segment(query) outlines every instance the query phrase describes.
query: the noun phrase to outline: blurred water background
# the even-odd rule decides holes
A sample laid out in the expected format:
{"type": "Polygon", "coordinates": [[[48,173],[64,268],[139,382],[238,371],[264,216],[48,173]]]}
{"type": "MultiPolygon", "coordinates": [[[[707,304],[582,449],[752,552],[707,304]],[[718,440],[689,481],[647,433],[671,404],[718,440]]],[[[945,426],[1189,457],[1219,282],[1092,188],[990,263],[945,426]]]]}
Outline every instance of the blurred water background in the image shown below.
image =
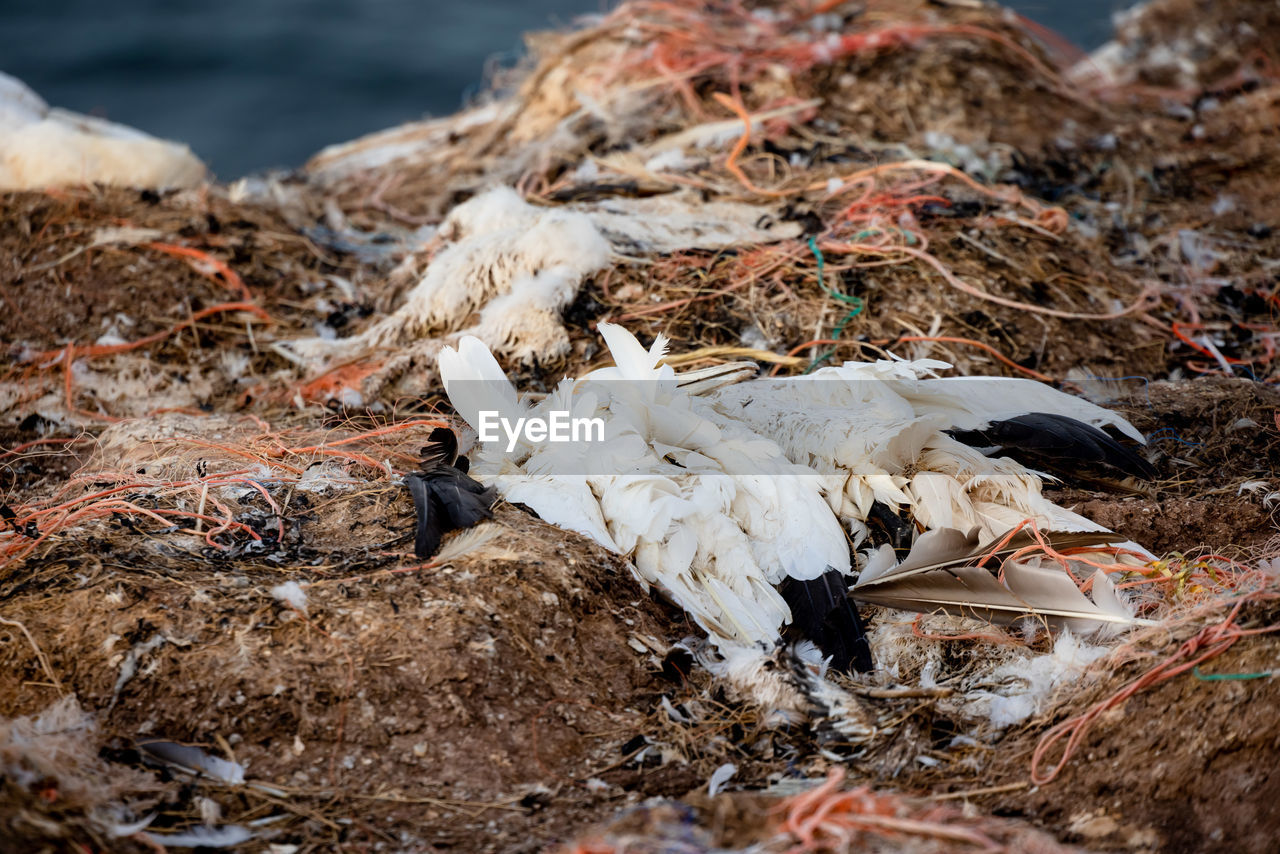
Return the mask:
{"type": "MultiPolygon", "coordinates": [[[[0,0],[0,69],[25,81],[51,104],[129,124],[159,136],[185,141],[225,180],[270,167],[296,167],[323,146],[419,118],[451,113],[481,89],[490,63],[511,64],[520,57],[522,32],[569,24],[577,15],[602,12],[607,0],[287,0],[0,0]]],[[[1122,0],[1026,0],[1007,4],[1088,49],[1109,38],[1111,12],[1130,4],[1122,0]]]]}

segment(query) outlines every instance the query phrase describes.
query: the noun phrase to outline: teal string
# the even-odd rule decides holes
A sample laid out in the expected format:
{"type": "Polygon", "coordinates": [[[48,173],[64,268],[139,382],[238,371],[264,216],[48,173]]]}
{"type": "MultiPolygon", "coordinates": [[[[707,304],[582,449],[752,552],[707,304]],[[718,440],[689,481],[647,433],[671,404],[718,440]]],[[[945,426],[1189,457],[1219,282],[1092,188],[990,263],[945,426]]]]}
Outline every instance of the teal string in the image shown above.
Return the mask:
{"type": "MultiPolygon", "coordinates": [[[[811,236],[808,240],[808,245],[816,258],[818,283],[828,296],[843,304],[850,306],[850,310],[834,328],[831,337],[833,339],[840,339],[847,325],[864,310],[864,302],[860,297],[845,294],[828,287],[825,280],[825,260],[823,254],[817,244],[815,238],[811,236]]],[[[836,347],[832,346],[813,360],[803,373],[807,374],[811,372],[834,353],[836,347]]]]}
{"type": "Polygon", "coordinates": [[[1193,673],[1198,680],[1205,681],[1249,680],[1260,678],[1265,678],[1274,675],[1273,671],[1256,672],[1248,673],[1220,673],[1208,674],[1202,673],[1197,665],[1193,669],[1193,673]]]}
{"type": "Polygon", "coordinates": [[[858,243],[867,238],[885,234],[889,231],[895,232],[901,234],[907,245],[912,246],[917,244],[919,240],[915,233],[909,230],[896,227],[892,227],[887,230],[883,228],[876,227],[863,230],[854,235],[849,241],[853,243],[858,243]]]}

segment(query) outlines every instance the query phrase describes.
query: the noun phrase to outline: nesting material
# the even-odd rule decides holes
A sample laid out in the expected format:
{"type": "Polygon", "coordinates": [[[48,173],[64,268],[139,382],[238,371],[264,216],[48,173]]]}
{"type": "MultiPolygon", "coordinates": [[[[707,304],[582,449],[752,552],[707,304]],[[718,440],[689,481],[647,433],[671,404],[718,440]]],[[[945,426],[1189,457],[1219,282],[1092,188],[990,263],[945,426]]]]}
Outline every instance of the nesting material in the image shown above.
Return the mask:
{"type": "Polygon", "coordinates": [[[1108,644],[1090,644],[1067,629],[1061,632],[1055,640],[1051,652],[1004,663],[981,678],[973,679],[966,695],[965,709],[970,715],[986,717],[992,727],[1001,728],[1020,723],[1045,709],[1058,688],[1080,678],[1088,667],[1113,652],[1113,646],[1108,644]]]}
{"type": "Polygon", "coordinates": [[[607,199],[587,204],[576,204],[570,207],[589,216],[597,228],[610,242],[616,252],[629,255],[654,255],[691,250],[717,250],[739,246],[755,246],[798,237],[802,230],[799,223],[780,220],[781,211],[772,206],[719,200],[705,201],[690,191],[649,197],[607,199]]]}
{"type": "Polygon", "coordinates": [[[186,145],[158,139],[135,129],[100,119],[50,107],[34,92],[14,77],[0,73],[0,190],[26,190],[93,183],[151,189],[193,188],[205,179],[205,167],[186,145]]]}
{"type": "MultiPolygon", "coordinates": [[[[306,433],[282,429],[279,433],[263,432],[261,424],[242,417],[214,415],[200,417],[179,413],[167,413],[153,417],[123,421],[103,431],[82,470],[82,474],[133,482],[143,489],[204,488],[204,496],[240,503],[274,490],[333,495],[350,491],[367,482],[350,468],[362,455],[326,456],[325,441],[333,439],[333,434],[306,433]],[[288,438],[309,449],[297,455],[283,449],[278,440],[288,438]]],[[[386,445],[378,450],[387,453],[386,445]]]]}
{"type": "Polygon", "coordinates": [[[587,216],[573,211],[537,208],[526,203],[511,188],[499,187],[456,207],[442,225],[439,233],[449,243],[435,255],[424,276],[399,309],[357,336],[335,342],[319,338],[288,342],[287,349],[306,359],[351,358],[378,350],[408,344],[427,335],[466,330],[514,361],[529,363],[561,357],[569,350],[569,340],[559,314],[574,298],[585,277],[604,268],[609,262],[609,245],[587,216]]]}
{"type": "MultiPolygon", "coordinates": [[[[919,623],[887,612],[873,620],[868,638],[876,652],[878,669],[891,684],[929,691],[945,685],[948,691],[938,702],[939,709],[966,722],[966,728],[982,739],[1049,709],[1060,687],[1079,683],[1091,666],[1116,652],[1116,641],[1097,638],[1090,640],[1068,628],[1058,632],[1047,651],[1039,651],[1002,637],[983,621],[942,616],[930,617],[919,623]],[[961,664],[948,660],[939,637],[946,634],[963,638],[949,656],[958,657],[961,664]]],[[[1106,675],[1095,670],[1094,675],[1101,679],[1106,675]]]]}
{"type": "Polygon", "coordinates": [[[109,765],[99,757],[101,742],[95,717],[83,710],[74,695],[68,695],[49,705],[37,715],[0,720],[0,790],[5,795],[0,803],[0,834],[8,843],[25,849],[24,841],[35,850],[40,842],[94,839],[104,842],[138,828],[137,817],[156,802],[155,794],[162,789],[153,777],[131,768],[109,765]]]}
{"type": "MultiPolygon", "coordinates": [[[[38,715],[0,721],[0,759],[3,763],[3,776],[20,786],[32,786],[46,778],[58,778],[79,770],[77,766],[94,756],[96,752],[91,741],[97,730],[92,716],[83,711],[74,697],[68,696],[55,702],[38,715]]],[[[86,788],[78,793],[87,796],[104,794],[96,786],[80,781],[86,788]]],[[[76,792],[72,778],[70,792],[76,792]]]]}
{"type": "Polygon", "coordinates": [[[307,614],[307,597],[304,585],[294,581],[288,581],[270,588],[271,595],[279,602],[286,607],[291,608],[305,615],[307,614]]]}
{"type": "MultiPolygon", "coordinates": [[[[763,206],[735,202],[702,200],[689,192],[645,198],[620,198],[548,208],[528,204],[514,189],[499,185],[451,209],[430,245],[444,244],[427,263],[425,273],[397,310],[354,337],[338,340],[315,338],[281,343],[281,349],[309,365],[319,360],[349,359],[412,343],[429,336],[472,334],[503,358],[521,364],[555,362],[568,354],[571,344],[560,315],[578,295],[585,280],[611,266],[622,256],[646,256],[690,250],[711,250],[773,242],[799,236],[799,224],[781,221],[779,212],[763,206]]],[[[412,256],[401,267],[402,271],[417,266],[412,256]]]]}
{"type": "Polygon", "coordinates": [[[408,123],[347,142],[328,146],[316,154],[307,165],[313,179],[323,184],[332,185],[374,170],[390,166],[399,168],[426,159],[432,151],[439,151],[450,139],[493,121],[502,111],[499,105],[492,104],[468,110],[450,117],[408,123]]]}

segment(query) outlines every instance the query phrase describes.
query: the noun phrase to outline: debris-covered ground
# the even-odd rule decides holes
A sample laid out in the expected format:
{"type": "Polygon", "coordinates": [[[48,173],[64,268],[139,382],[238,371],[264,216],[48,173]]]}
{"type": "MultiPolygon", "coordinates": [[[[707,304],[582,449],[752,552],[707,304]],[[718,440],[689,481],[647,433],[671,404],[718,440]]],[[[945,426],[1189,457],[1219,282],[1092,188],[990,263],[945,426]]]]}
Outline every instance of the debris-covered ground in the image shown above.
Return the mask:
{"type": "Polygon", "coordinates": [[[169,193],[88,187],[0,195],[0,335],[9,356],[0,381],[0,786],[0,835],[27,850],[145,851],[161,846],[238,845],[241,850],[667,851],[752,850],[1270,850],[1280,823],[1277,609],[1280,410],[1276,353],[1280,304],[1280,54],[1280,14],[1272,3],[1160,0],[1123,17],[1114,42],[1089,58],[1002,9],[956,2],[628,4],[575,30],[534,37],[529,68],[461,115],[398,128],[322,152],[301,172],[169,193]],[[1065,484],[1049,495],[1151,549],[1161,561],[1122,578],[1157,624],[1086,650],[1067,638],[869,608],[881,674],[860,687],[894,724],[858,751],[802,726],[772,728],[674,646],[697,629],[635,582],[625,560],[509,505],[426,564],[412,557],[413,504],[401,481],[433,427],[451,421],[434,369],[434,353],[462,330],[494,331],[486,303],[423,319],[401,310],[417,282],[468,251],[466,223],[444,217],[491,185],[514,186],[534,208],[580,212],[608,239],[607,260],[573,272],[537,319],[547,347],[517,346],[532,324],[491,342],[524,387],[537,389],[602,362],[593,323],[620,320],[646,340],[666,332],[681,366],[751,358],[779,376],[885,352],[947,359],[962,373],[1037,377],[1122,410],[1145,435],[1160,479],[1148,485],[1065,484]]]}

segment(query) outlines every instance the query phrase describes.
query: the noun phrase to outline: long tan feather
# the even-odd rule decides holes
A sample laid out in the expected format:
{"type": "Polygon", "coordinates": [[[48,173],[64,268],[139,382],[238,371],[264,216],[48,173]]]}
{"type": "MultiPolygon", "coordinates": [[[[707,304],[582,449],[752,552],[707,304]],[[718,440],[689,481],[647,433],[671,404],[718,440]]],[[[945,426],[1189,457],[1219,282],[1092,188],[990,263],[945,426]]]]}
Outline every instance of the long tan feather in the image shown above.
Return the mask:
{"type": "MultiPolygon", "coordinates": [[[[995,552],[996,561],[991,569],[974,565],[992,549],[977,544],[975,533],[967,535],[953,529],[940,529],[923,534],[904,561],[887,569],[879,555],[850,593],[854,598],[875,604],[921,612],[941,612],[1007,623],[1026,615],[1038,616],[1078,628],[1096,628],[1103,624],[1128,625],[1145,622],[1132,617],[1105,584],[1097,604],[1083,594],[1069,575],[1057,567],[1044,567],[1035,562],[1013,562],[1006,560],[1014,552],[1035,542],[1034,535],[1019,533],[1008,544],[995,552]],[[1001,583],[991,570],[1001,566],[1005,583],[1001,583]]],[[[1059,549],[1100,543],[1118,539],[1115,534],[1086,532],[1044,535],[1052,548],[1059,549]]]]}
{"type": "MultiPolygon", "coordinates": [[[[998,549],[979,542],[976,529],[967,534],[952,528],[939,528],[922,533],[905,559],[896,565],[886,566],[878,558],[870,572],[864,572],[856,586],[868,585],[907,576],[955,566],[978,563],[989,555],[986,565],[996,570],[1013,554],[1022,549],[1037,545],[1034,533],[1024,530],[1017,532],[1006,545],[998,549]]],[[[1123,537],[1111,532],[1055,532],[1041,535],[1050,546],[1056,550],[1123,542],[1123,537]]],[[[991,542],[997,542],[1004,537],[1000,537],[991,542]]]]}

